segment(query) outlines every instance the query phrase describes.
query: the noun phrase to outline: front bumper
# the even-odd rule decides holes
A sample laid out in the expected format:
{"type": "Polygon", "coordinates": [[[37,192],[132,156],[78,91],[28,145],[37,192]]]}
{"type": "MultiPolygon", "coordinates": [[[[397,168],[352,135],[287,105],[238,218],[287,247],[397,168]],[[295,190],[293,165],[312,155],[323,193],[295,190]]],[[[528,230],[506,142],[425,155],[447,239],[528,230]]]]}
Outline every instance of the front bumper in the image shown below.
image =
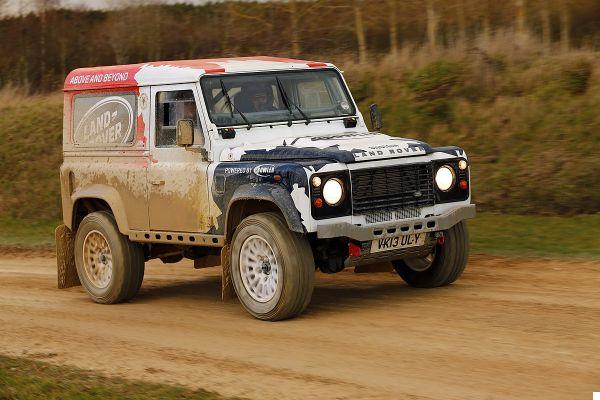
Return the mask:
{"type": "Polygon", "coordinates": [[[397,221],[391,221],[383,223],[360,226],[345,222],[341,223],[324,224],[317,227],[317,238],[323,238],[346,237],[359,241],[365,241],[372,240],[388,236],[395,236],[415,233],[439,231],[448,229],[464,219],[474,218],[476,213],[475,204],[468,204],[453,209],[445,214],[423,218],[408,219],[397,221]]]}

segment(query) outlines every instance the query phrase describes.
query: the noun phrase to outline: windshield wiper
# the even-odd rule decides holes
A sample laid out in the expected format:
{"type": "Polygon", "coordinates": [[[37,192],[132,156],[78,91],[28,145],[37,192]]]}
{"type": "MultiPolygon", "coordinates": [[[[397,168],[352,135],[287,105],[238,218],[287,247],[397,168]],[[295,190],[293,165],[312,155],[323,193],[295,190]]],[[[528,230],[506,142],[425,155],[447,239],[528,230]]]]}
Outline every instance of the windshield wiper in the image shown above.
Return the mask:
{"type": "Polygon", "coordinates": [[[234,105],[229,95],[224,83],[222,79],[220,79],[220,83],[222,90],[223,94],[225,97],[230,108],[231,117],[233,120],[233,111],[235,110],[242,118],[246,123],[247,124],[247,128],[248,130],[252,128],[252,125],[245,115],[234,105]]]}
{"type": "MultiPolygon", "coordinates": [[[[282,96],[282,99],[284,103],[288,109],[290,113],[290,116],[294,116],[292,111],[291,106],[292,105],[299,111],[302,116],[306,121],[306,125],[308,125],[311,121],[310,119],[300,107],[294,103],[290,101],[278,76],[276,76],[276,80],[278,88],[282,96]]],[[[291,127],[291,121],[290,119],[289,124],[291,127]]]]}

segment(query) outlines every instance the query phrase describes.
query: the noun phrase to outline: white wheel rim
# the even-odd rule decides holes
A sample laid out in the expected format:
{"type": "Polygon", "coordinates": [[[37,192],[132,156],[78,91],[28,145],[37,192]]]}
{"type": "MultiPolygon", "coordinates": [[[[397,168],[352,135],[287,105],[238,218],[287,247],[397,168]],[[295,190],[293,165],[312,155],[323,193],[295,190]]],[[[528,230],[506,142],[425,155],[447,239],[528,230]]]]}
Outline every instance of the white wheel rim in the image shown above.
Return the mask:
{"type": "Polygon", "coordinates": [[[264,303],[274,298],[277,291],[279,276],[279,268],[275,254],[272,248],[266,240],[257,235],[252,235],[245,240],[241,247],[239,258],[239,269],[242,282],[248,294],[255,300],[259,302],[264,303]]]}
{"type": "Polygon", "coordinates": [[[107,240],[103,234],[97,230],[93,230],[87,234],[83,242],[83,262],[84,270],[89,282],[95,287],[99,289],[104,289],[110,284],[112,277],[112,273],[113,267],[111,250],[107,240]]]}

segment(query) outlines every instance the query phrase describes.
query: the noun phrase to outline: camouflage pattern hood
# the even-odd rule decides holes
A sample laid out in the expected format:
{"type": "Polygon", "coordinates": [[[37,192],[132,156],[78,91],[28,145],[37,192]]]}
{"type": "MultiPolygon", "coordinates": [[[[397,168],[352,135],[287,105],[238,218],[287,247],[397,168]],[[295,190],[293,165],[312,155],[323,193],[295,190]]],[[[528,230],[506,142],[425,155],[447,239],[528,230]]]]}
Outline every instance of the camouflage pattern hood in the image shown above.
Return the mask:
{"type": "Polygon", "coordinates": [[[279,160],[310,160],[319,159],[345,163],[349,163],[430,154],[431,148],[428,144],[419,141],[395,137],[375,132],[357,132],[344,134],[316,136],[310,136],[294,138],[277,139],[270,142],[247,144],[224,150],[221,155],[221,161],[256,161],[279,160]]]}

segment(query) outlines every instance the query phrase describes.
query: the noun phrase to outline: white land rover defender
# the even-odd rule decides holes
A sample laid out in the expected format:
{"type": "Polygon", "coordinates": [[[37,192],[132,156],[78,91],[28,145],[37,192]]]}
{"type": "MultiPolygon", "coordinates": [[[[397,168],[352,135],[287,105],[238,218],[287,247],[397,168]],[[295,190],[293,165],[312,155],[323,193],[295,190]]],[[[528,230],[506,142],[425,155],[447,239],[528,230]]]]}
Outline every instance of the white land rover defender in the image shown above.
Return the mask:
{"type": "Polygon", "coordinates": [[[470,201],[469,163],[465,152],[459,147],[433,147],[419,141],[380,134],[381,118],[375,105],[370,109],[374,132],[369,131],[338,68],[327,63],[268,57],[252,57],[163,62],[79,69],[69,73],[64,86],[64,162],[60,170],[64,224],[57,228],[59,287],[82,284],[94,302],[115,304],[135,297],[143,278],[145,261],[156,258],[168,263],[193,258],[196,267],[223,265],[223,296],[236,295],[249,314],[264,320],[280,320],[300,314],[310,302],[316,267],[327,274],[342,271],[345,267],[390,260],[402,280],[415,287],[434,287],[450,284],[460,276],[466,266],[469,244],[464,220],[475,216],[475,207],[470,201]]]}

